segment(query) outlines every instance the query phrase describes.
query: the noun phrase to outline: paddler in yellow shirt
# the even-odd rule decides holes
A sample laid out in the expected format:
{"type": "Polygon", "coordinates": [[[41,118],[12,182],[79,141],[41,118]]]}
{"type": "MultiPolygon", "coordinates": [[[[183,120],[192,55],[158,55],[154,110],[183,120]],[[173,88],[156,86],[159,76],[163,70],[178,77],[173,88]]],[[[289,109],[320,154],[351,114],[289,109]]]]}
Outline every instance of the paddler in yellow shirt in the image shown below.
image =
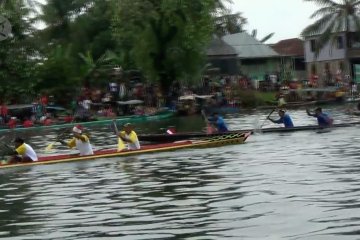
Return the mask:
{"type": "Polygon", "coordinates": [[[81,125],[76,125],[78,126],[73,127],[72,131],[74,137],[68,142],[66,142],[60,139],[58,141],[64,145],[66,145],[71,148],[76,148],[78,151],[79,149],[80,156],[92,155],[94,154],[93,151],[89,138],[86,134],[83,134],[83,129],[81,125]]]}
{"type": "Polygon", "coordinates": [[[17,138],[14,140],[15,148],[16,148],[14,152],[13,151],[13,156],[10,160],[9,163],[23,163],[39,161],[37,155],[31,146],[24,142],[25,141],[21,138],[17,138]]]}
{"type": "Polygon", "coordinates": [[[124,125],[124,130],[118,133],[118,151],[122,151],[126,147],[125,144],[127,144],[127,149],[130,150],[136,150],[140,149],[140,143],[137,136],[136,132],[133,130],[133,126],[129,123],[128,123],[124,125]]]}

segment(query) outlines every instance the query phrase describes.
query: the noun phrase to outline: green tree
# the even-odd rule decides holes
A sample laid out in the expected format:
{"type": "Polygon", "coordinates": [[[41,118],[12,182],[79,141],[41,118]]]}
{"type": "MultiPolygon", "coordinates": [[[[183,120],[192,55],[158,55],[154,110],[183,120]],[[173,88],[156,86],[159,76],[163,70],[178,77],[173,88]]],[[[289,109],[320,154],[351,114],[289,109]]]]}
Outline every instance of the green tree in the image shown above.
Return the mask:
{"type": "MultiPolygon", "coordinates": [[[[123,52],[124,60],[128,60],[133,59],[137,67],[141,69],[150,80],[159,82],[164,92],[166,92],[173,81],[178,80],[183,80],[190,81],[198,78],[200,71],[205,59],[204,51],[213,32],[213,18],[212,13],[215,7],[214,0],[208,0],[199,1],[185,0],[181,1],[173,0],[126,0],[118,1],[114,0],[114,7],[116,10],[113,25],[115,38],[118,44],[119,50],[123,52]]],[[[125,65],[132,65],[128,61],[125,65]]]]}
{"type": "Polygon", "coordinates": [[[31,11],[28,5],[22,0],[6,0],[0,6],[0,14],[9,20],[12,26],[12,32],[8,39],[6,39],[0,42],[0,78],[1,82],[0,87],[0,94],[3,100],[15,97],[21,97],[23,100],[25,96],[31,96],[36,82],[36,65],[38,53],[33,38],[33,34],[34,30],[33,25],[33,19],[30,17],[31,11]]]}
{"type": "Polygon", "coordinates": [[[311,16],[312,19],[316,19],[316,21],[312,24],[307,27],[302,31],[301,35],[305,37],[315,36],[320,35],[317,39],[315,49],[317,55],[324,46],[329,42],[333,44],[336,42],[337,37],[340,32],[345,32],[346,38],[346,42],[350,41],[349,40],[349,32],[356,32],[358,35],[360,31],[360,0],[343,0],[342,3],[335,2],[334,0],[303,0],[309,2],[313,2],[320,6],[320,9],[316,10],[311,16]]]}
{"type": "MultiPolygon", "coordinates": [[[[42,82],[41,86],[45,86],[44,81],[52,81],[53,76],[47,77],[46,74],[52,72],[51,68],[54,68],[54,72],[58,71],[60,63],[64,69],[74,67],[78,70],[65,71],[61,76],[65,79],[71,79],[77,87],[81,83],[88,83],[90,78],[94,77],[94,73],[100,68],[102,64],[109,64],[108,61],[103,61],[106,53],[115,49],[115,42],[112,37],[111,21],[113,15],[111,5],[109,1],[97,0],[76,0],[72,1],[54,0],[49,0],[42,8],[42,14],[38,18],[45,23],[46,28],[40,31],[39,34],[44,44],[42,51],[43,57],[52,60],[46,62],[46,68],[39,68],[45,72],[42,76],[42,82]],[[61,56],[66,58],[62,63],[61,56]],[[54,55],[53,48],[57,49],[54,55]],[[59,55],[60,48],[63,53],[59,55]],[[52,63],[56,60],[56,65],[52,63]],[[90,64],[91,60],[94,65],[90,64]]],[[[60,80],[57,85],[70,86],[60,80]]]]}

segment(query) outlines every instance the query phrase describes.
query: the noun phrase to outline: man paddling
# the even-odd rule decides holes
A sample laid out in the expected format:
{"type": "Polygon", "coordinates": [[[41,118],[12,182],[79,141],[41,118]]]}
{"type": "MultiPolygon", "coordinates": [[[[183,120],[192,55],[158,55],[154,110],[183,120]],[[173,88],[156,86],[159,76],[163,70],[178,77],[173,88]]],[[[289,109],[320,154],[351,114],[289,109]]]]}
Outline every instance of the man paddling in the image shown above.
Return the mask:
{"type": "Polygon", "coordinates": [[[328,127],[332,126],[333,122],[333,119],[328,115],[322,112],[322,108],[319,107],[315,109],[315,113],[312,113],[308,110],[310,109],[306,109],[308,116],[311,116],[317,118],[318,124],[321,127],[328,127]]]}
{"type": "Polygon", "coordinates": [[[22,138],[16,138],[14,141],[15,147],[14,156],[11,158],[9,163],[24,163],[31,162],[39,160],[38,159],[37,155],[33,149],[30,145],[26,144],[22,138]]]}
{"type": "Polygon", "coordinates": [[[215,126],[218,132],[227,132],[228,130],[227,126],[224,120],[220,115],[219,117],[219,114],[215,112],[214,114],[213,112],[213,116],[208,119],[209,122],[215,126]]]}
{"type": "Polygon", "coordinates": [[[269,115],[268,118],[271,122],[279,124],[284,124],[285,129],[286,128],[289,128],[294,127],[293,121],[292,120],[290,116],[285,112],[286,111],[281,109],[277,111],[279,112],[278,113],[280,118],[277,120],[271,119],[269,115]]]}
{"type": "Polygon", "coordinates": [[[124,125],[124,130],[118,133],[118,151],[122,151],[125,147],[125,142],[127,145],[127,149],[130,150],[136,150],[140,149],[140,143],[137,136],[136,132],[133,130],[133,126],[129,123],[128,123],[124,125]]]}
{"type": "Polygon", "coordinates": [[[65,145],[71,148],[75,148],[74,147],[78,150],[79,150],[80,156],[92,155],[94,154],[93,151],[89,138],[86,134],[83,134],[83,130],[82,126],[78,125],[74,127],[73,127],[72,131],[74,137],[68,142],[66,142],[61,139],[57,140],[62,144],[65,145]]]}

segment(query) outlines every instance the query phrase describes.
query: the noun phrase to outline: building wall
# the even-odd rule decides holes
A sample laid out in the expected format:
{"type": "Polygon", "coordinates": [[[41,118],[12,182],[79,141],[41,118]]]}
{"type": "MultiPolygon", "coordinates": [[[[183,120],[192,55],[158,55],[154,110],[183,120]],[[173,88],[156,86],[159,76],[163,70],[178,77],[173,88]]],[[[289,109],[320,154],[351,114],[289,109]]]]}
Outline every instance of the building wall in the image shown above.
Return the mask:
{"type": "Polygon", "coordinates": [[[330,42],[328,42],[320,52],[317,58],[315,53],[311,48],[311,41],[316,39],[317,38],[312,38],[306,39],[304,47],[305,55],[305,61],[308,63],[318,61],[326,61],[343,59],[345,58],[346,50],[346,43],[344,34],[338,36],[342,38],[342,47],[340,50],[337,43],[334,44],[330,42]]]}
{"type": "Polygon", "coordinates": [[[264,59],[242,59],[240,69],[241,67],[241,73],[246,75],[250,77],[255,80],[264,80],[264,76],[267,74],[271,74],[279,71],[279,66],[280,62],[279,58],[266,58],[264,59]]]}
{"type": "Polygon", "coordinates": [[[310,79],[312,75],[314,75],[318,76],[318,87],[322,87],[326,85],[326,83],[334,83],[336,82],[336,78],[340,77],[343,81],[347,79],[347,75],[351,75],[349,71],[350,67],[349,63],[342,59],[338,60],[333,60],[313,62],[311,63],[307,63],[307,71],[308,75],[307,78],[310,79]]]}

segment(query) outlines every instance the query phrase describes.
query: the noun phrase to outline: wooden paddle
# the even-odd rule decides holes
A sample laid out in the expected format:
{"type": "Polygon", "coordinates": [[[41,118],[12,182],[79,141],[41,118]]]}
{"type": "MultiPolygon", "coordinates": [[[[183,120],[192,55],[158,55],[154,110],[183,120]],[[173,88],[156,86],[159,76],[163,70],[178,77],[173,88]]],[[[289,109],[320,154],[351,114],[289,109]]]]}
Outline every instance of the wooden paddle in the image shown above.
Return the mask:
{"type": "MultiPolygon", "coordinates": [[[[65,132],[61,132],[56,138],[54,142],[50,143],[45,149],[45,151],[49,151],[52,150],[53,146],[58,142],[59,142],[60,139],[61,141],[60,137],[63,137],[64,133],[65,132]]],[[[75,117],[73,114],[72,119],[70,123],[71,124],[74,122],[75,118],[75,117]]]]}
{"type": "Polygon", "coordinates": [[[54,142],[50,143],[45,149],[45,151],[51,151],[54,145],[62,139],[59,138],[61,138],[67,133],[62,132],[61,133],[56,136],[58,137],[56,137],[54,142]]]}
{"type": "Polygon", "coordinates": [[[206,132],[210,134],[214,132],[215,132],[213,127],[209,121],[206,115],[204,110],[201,110],[201,113],[207,126],[206,128],[206,132]]]}
{"type": "Polygon", "coordinates": [[[118,139],[118,143],[117,150],[118,152],[123,150],[125,147],[125,145],[121,138],[119,136],[119,131],[117,127],[116,121],[115,118],[113,121],[113,125],[114,129],[113,129],[118,139]]]}
{"type": "Polygon", "coordinates": [[[268,115],[261,125],[260,125],[259,129],[261,129],[265,123],[271,115],[276,109],[275,107],[273,110],[272,108],[272,110],[268,115]]]}

